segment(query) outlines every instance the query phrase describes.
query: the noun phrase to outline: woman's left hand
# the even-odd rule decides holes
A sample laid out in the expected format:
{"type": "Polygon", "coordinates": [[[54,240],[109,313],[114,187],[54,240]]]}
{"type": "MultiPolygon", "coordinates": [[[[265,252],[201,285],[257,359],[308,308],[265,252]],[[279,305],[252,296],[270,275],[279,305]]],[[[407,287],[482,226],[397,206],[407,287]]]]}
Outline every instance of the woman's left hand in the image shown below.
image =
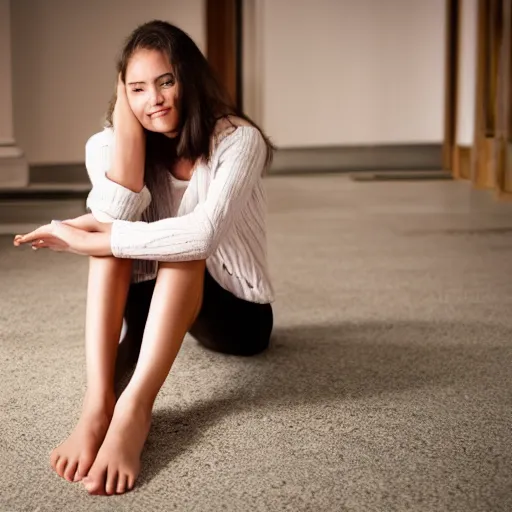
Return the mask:
{"type": "MultiPolygon", "coordinates": [[[[33,249],[48,248],[58,252],[68,252],[81,255],[90,256],[108,256],[112,255],[111,246],[111,224],[94,221],[94,226],[91,225],[91,220],[88,219],[86,229],[81,229],[77,227],[73,226],[74,221],[52,221],[52,223],[42,226],[34,231],[25,235],[17,235],[14,239],[14,245],[17,246],[30,243],[33,249]]],[[[80,225],[83,223],[76,223],[80,225]]]]}

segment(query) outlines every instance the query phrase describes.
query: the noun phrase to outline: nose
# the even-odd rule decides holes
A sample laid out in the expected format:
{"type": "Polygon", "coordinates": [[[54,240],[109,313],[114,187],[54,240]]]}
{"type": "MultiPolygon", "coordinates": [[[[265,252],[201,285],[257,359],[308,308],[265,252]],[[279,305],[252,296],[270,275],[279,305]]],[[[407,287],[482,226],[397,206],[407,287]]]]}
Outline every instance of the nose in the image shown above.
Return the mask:
{"type": "Polygon", "coordinates": [[[162,94],[158,88],[154,88],[152,92],[151,99],[152,106],[157,106],[163,103],[164,102],[164,98],[162,94]]]}

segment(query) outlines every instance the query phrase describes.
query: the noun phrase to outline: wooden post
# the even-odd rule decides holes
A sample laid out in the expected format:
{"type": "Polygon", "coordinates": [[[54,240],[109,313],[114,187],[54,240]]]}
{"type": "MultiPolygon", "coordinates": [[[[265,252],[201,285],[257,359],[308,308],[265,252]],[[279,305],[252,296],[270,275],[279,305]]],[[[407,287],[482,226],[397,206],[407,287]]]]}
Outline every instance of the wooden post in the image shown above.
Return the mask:
{"type": "Polygon", "coordinates": [[[511,107],[512,93],[511,89],[512,83],[512,0],[502,0],[502,8],[501,12],[502,18],[501,43],[499,51],[498,77],[496,111],[496,137],[497,141],[496,154],[496,181],[498,196],[502,197],[506,196],[511,197],[512,189],[512,146],[511,142],[512,136],[512,111],[511,107]]]}
{"type": "Polygon", "coordinates": [[[242,6],[242,0],[206,0],[207,36],[207,58],[220,81],[227,89],[234,104],[240,108],[242,104],[241,86],[242,66],[241,60],[242,50],[241,46],[242,36],[241,32],[242,28],[241,10],[242,6]]]}
{"type": "Polygon", "coordinates": [[[478,25],[478,43],[476,110],[475,140],[472,167],[472,178],[474,185],[478,188],[496,188],[496,140],[495,136],[496,126],[497,85],[498,81],[498,62],[500,38],[500,4],[502,0],[479,0],[478,25]]]}

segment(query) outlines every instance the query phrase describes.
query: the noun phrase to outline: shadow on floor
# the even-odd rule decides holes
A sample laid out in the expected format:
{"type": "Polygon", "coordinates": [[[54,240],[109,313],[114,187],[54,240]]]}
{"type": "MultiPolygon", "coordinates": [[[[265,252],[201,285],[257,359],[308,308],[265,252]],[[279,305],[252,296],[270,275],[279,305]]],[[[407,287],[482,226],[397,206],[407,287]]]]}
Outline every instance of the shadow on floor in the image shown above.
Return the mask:
{"type": "MultiPolygon", "coordinates": [[[[226,385],[228,389],[219,390],[218,399],[201,403],[182,411],[155,411],[151,432],[143,455],[140,485],[148,482],[174,459],[199,441],[200,436],[223,417],[256,408],[271,412],[275,407],[327,403],[341,404],[345,401],[371,398],[423,388],[438,389],[465,384],[470,387],[495,381],[501,374],[508,375],[508,361],[512,360],[512,330],[507,327],[480,323],[472,324],[412,321],[408,322],[373,322],[276,328],[271,348],[264,354],[245,359],[235,358],[237,371],[226,385]]],[[[501,388],[507,385],[501,380],[501,388]]]]}

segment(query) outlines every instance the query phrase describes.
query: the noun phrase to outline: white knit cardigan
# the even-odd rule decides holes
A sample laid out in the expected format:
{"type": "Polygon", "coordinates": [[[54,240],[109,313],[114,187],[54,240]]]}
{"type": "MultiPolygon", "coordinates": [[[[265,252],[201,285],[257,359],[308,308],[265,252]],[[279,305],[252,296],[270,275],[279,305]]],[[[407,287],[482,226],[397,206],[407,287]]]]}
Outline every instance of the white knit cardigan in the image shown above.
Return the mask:
{"type": "Polygon", "coordinates": [[[112,222],[111,247],[114,257],[135,259],[133,283],[156,278],[158,261],[169,262],[205,259],[208,271],[221,286],[238,297],[255,303],[268,303],[274,301],[274,293],[268,269],[266,243],[266,196],[262,180],[268,149],[258,129],[241,121],[231,118],[229,130],[221,123],[212,140],[212,155],[209,162],[197,162],[175,218],[171,216],[171,180],[164,181],[165,185],[150,192],[146,184],[140,192],[136,193],[109,179],[106,175],[112,164],[114,140],[113,129],[107,128],[92,136],[86,144],[86,165],[92,185],[87,201],[87,207],[99,222],[112,222]]]}

